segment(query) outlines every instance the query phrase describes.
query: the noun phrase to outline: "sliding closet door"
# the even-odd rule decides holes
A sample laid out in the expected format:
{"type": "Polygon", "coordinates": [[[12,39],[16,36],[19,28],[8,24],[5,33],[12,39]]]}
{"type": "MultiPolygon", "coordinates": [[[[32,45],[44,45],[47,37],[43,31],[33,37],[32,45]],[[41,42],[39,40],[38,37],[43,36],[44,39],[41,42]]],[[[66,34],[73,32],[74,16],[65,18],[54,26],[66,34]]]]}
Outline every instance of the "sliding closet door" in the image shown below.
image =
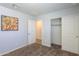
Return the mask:
{"type": "Polygon", "coordinates": [[[51,44],[54,44],[61,45],[61,18],[56,18],[58,19],[52,19],[51,22],[51,44]]]}

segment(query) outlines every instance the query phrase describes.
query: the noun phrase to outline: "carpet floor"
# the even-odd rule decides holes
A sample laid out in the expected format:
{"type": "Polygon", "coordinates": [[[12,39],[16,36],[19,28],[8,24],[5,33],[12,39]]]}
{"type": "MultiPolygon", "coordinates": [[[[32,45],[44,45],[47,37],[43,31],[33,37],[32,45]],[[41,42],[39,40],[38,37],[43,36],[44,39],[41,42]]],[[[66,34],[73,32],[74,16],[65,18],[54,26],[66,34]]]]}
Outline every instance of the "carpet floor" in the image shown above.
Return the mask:
{"type": "Polygon", "coordinates": [[[34,44],[26,46],[22,48],[21,48],[9,53],[4,55],[5,56],[79,56],[78,54],[71,53],[66,51],[60,50],[62,49],[58,46],[54,45],[51,47],[42,46],[38,44],[34,44]]]}

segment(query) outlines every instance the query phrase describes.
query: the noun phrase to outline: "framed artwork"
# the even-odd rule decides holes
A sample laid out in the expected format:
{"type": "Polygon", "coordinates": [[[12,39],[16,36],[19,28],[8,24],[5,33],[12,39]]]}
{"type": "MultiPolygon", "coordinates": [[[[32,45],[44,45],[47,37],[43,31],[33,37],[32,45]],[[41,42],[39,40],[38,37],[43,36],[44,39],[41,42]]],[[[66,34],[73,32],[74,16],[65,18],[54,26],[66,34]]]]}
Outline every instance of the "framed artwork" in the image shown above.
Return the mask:
{"type": "Polygon", "coordinates": [[[1,30],[4,31],[18,31],[18,18],[17,17],[13,17],[2,15],[1,18],[1,30]]]}

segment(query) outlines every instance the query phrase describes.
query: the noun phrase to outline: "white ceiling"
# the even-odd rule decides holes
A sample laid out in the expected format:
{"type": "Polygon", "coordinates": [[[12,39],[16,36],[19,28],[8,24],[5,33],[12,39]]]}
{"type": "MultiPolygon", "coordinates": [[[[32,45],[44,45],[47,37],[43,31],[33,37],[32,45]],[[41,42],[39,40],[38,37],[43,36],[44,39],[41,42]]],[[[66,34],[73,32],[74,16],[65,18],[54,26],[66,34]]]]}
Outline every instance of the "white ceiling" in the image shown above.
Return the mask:
{"type": "Polygon", "coordinates": [[[71,8],[72,7],[78,6],[78,4],[74,4],[74,3],[0,3],[0,5],[5,6],[5,7],[8,7],[8,8],[15,9],[15,10],[21,11],[21,12],[26,13],[26,14],[33,15],[33,16],[38,16],[38,15],[46,14],[47,13],[53,12],[58,10],[62,10],[62,9],[71,8]],[[15,4],[16,6],[14,6],[15,4]],[[14,7],[16,7],[14,8],[14,7]],[[14,7],[13,7],[14,6],[14,7]]]}

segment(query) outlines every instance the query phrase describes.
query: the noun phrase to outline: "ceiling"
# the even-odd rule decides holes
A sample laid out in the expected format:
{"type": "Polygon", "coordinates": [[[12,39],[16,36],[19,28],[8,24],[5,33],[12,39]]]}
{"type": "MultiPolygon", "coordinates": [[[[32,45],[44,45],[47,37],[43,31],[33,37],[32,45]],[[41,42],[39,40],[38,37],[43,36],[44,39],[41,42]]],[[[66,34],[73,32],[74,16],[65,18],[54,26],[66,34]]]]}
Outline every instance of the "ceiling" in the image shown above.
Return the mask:
{"type": "Polygon", "coordinates": [[[11,8],[12,9],[17,10],[24,13],[34,16],[36,16],[44,14],[49,13],[60,10],[73,7],[78,6],[79,4],[75,3],[0,3],[0,5],[4,6],[5,7],[11,8]]]}

